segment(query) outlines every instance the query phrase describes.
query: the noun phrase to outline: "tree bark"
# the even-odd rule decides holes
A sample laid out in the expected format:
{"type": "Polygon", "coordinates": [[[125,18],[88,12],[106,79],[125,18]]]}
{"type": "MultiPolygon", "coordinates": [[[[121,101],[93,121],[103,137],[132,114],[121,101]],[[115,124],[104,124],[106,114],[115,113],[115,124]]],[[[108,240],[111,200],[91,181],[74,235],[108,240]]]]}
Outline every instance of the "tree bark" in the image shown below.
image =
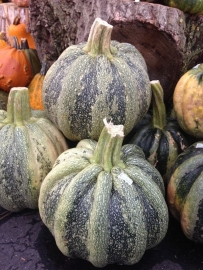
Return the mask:
{"type": "Polygon", "coordinates": [[[173,94],[174,88],[181,75],[196,64],[201,62],[203,58],[203,49],[202,45],[203,39],[203,16],[192,16],[174,8],[168,7],[162,4],[143,2],[136,2],[129,0],[82,0],[32,0],[30,4],[30,29],[35,39],[40,59],[46,58],[48,63],[48,68],[57,59],[64,49],[71,45],[86,41],[87,40],[90,28],[95,18],[99,17],[113,25],[112,39],[122,42],[127,42],[133,44],[142,54],[147,64],[150,80],[159,80],[164,90],[164,96],[165,100],[169,100],[173,94]]]}

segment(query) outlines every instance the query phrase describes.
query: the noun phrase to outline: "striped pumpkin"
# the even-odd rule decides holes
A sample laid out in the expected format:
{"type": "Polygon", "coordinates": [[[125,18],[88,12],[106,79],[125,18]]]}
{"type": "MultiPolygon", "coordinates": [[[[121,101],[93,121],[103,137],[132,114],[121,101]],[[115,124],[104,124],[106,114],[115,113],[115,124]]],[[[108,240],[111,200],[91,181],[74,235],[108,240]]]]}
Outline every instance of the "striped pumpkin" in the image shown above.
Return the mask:
{"type": "Polygon", "coordinates": [[[174,217],[180,221],[183,231],[187,238],[195,242],[203,244],[203,142],[201,141],[193,144],[189,147],[181,154],[178,157],[175,162],[172,170],[170,179],[167,190],[167,199],[169,208],[174,217]]]}
{"type": "Polygon", "coordinates": [[[38,209],[38,203],[39,191],[42,181],[51,169],[56,159],[63,151],[67,150],[66,140],[60,131],[52,124],[50,120],[41,118],[32,118],[29,104],[28,89],[24,87],[11,88],[8,100],[7,111],[0,110],[0,146],[1,150],[0,161],[0,205],[7,210],[16,212],[27,208],[38,209]]]}
{"type": "Polygon", "coordinates": [[[120,43],[115,41],[111,41],[111,34],[113,27],[106,22],[98,18],[94,22],[90,31],[89,40],[85,43],[71,46],[65,50],[49,69],[46,74],[43,85],[43,103],[48,116],[52,121],[64,134],[69,140],[76,141],[86,138],[98,139],[103,127],[103,118],[111,119],[116,124],[123,124],[125,134],[129,133],[134,126],[143,116],[148,110],[151,98],[151,93],[150,84],[145,61],[139,52],[133,45],[126,43],[120,43]]]}
{"type": "Polygon", "coordinates": [[[114,125],[110,123],[106,123],[99,138],[98,142],[86,139],[80,141],[77,146],[66,151],[59,156],[50,172],[43,181],[40,191],[39,202],[39,209],[42,220],[52,233],[61,252],[69,257],[80,258],[90,261],[94,266],[99,267],[114,263],[121,264],[133,264],[139,261],[146,249],[156,246],[164,238],[168,225],[168,209],[165,202],[163,180],[159,173],[151,164],[147,162],[141,149],[134,145],[125,145],[121,147],[123,140],[123,125],[114,125]]]}
{"type": "Polygon", "coordinates": [[[144,118],[132,132],[133,133],[132,137],[128,142],[140,146],[144,152],[146,157],[150,163],[156,167],[163,177],[165,182],[167,181],[168,174],[174,162],[177,157],[189,144],[187,137],[182,130],[175,119],[168,119],[166,116],[166,108],[164,102],[163,93],[164,93],[161,85],[159,81],[151,81],[152,93],[152,102],[153,116],[147,114],[144,118]]]}
{"type": "Polygon", "coordinates": [[[178,122],[181,128],[187,133],[191,135],[196,138],[203,139],[203,116],[202,118],[203,112],[203,64],[199,64],[194,67],[186,72],[179,80],[176,85],[173,96],[173,102],[174,108],[178,122]]]}

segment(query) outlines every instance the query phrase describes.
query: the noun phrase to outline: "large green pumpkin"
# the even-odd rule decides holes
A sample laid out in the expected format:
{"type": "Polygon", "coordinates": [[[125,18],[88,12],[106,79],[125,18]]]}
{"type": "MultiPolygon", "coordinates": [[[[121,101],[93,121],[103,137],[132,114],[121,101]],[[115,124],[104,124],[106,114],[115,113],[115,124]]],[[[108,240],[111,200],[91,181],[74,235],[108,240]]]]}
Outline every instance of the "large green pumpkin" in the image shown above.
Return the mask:
{"type": "Polygon", "coordinates": [[[29,104],[28,89],[23,87],[17,87],[11,89],[8,100],[7,111],[1,110],[0,113],[0,149],[1,153],[0,158],[0,205],[7,210],[12,211],[19,211],[26,208],[38,209],[38,203],[39,191],[41,184],[45,177],[51,169],[56,159],[63,151],[67,150],[67,146],[66,141],[63,135],[53,124],[50,120],[43,118],[32,118],[29,104]]]}
{"type": "Polygon", "coordinates": [[[195,15],[202,14],[203,14],[203,0],[164,0],[165,4],[171,7],[177,8],[184,12],[192,14],[197,14],[195,15]]]}
{"type": "Polygon", "coordinates": [[[200,141],[193,144],[189,147],[182,153],[178,157],[175,162],[172,170],[170,179],[167,190],[167,199],[169,208],[174,217],[180,221],[183,231],[187,238],[195,242],[203,244],[203,142],[200,141]]]}
{"type": "Polygon", "coordinates": [[[152,93],[152,116],[148,113],[140,123],[132,130],[131,135],[132,137],[129,141],[129,143],[136,144],[142,149],[145,154],[145,156],[151,164],[155,166],[161,174],[166,184],[167,182],[168,175],[173,164],[178,155],[187,147],[189,146],[189,141],[186,134],[182,131],[176,119],[168,118],[166,112],[166,108],[163,95],[164,93],[161,85],[159,81],[155,80],[151,81],[152,93]]]}
{"type": "Polygon", "coordinates": [[[168,209],[165,202],[163,180],[159,173],[145,158],[143,151],[135,145],[125,145],[121,147],[123,139],[123,126],[106,123],[99,138],[98,142],[88,139],[81,140],[76,147],[66,151],[59,156],[50,172],[43,181],[40,191],[39,202],[39,209],[42,220],[52,233],[60,250],[68,257],[81,258],[89,261],[97,267],[102,267],[108,264],[116,263],[121,264],[133,264],[139,261],[146,249],[156,246],[165,236],[168,226],[168,209]]]}
{"type": "Polygon", "coordinates": [[[74,45],[66,49],[48,70],[44,79],[43,88],[43,103],[48,116],[52,121],[64,134],[70,140],[75,141],[87,138],[98,139],[103,127],[103,120],[106,116],[109,121],[110,119],[116,124],[123,124],[125,134],[128,134],[137,122],[142,118],[149,108],[151,97],[151,89],[146,64],[143,57],[133,45],[126,43],[120,43],[115,41],[111,41],[111,34],[113,27],[106,22],[100,19],[96,19],[92,26],[88,41],[82,44],[74,45]]]}

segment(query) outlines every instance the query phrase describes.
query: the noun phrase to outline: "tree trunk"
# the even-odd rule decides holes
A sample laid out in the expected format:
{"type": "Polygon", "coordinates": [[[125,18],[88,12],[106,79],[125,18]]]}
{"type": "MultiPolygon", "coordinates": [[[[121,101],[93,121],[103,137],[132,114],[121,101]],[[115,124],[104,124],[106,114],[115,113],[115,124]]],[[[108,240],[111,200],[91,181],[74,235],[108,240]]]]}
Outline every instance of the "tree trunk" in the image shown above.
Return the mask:
{"type": "Polygon", "coordinates": [[[182,74],[195,65],[203,60],[203,50],[202,46],[203,40],[203,16],[192,16],[184,13],[180,10],[156,3],[140,2],[136,2],[128,0],[87,0],[83,1],[79,0],[32,0],[30,6],[30,28],[36,42],[39,55],[41,60],[46,57],[49,66],[55,61],[65,48],[71,45],[86,41],[87,40],[90,28],[95,18],[99,17],[104,20],[113,25],[112,39],[122,42],[127,42],[133,44],[142,54],[147,64],[150,80],[159,80],[164,90],[164,94],[165,100],[169,100],[174,90],[175,85],[182,74]]]}

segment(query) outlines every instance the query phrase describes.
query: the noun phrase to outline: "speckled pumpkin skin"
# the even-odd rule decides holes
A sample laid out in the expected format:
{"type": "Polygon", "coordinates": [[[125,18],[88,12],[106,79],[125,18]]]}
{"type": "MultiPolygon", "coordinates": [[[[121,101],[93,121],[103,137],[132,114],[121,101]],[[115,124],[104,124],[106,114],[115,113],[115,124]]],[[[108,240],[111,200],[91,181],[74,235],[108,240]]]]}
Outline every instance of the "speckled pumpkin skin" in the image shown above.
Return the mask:
{"type": "Polygon", "coordinates": [[[192,14],[197,14],[195,15],[202,14],[203,14],[203,0],[164,0],[165,4],[171,7],[177,8],[184,12],[192,14]]]}
{"type": "Polygon", "coordinates": [[[189,147],[182,153],[178,157],[175,162],[172,170],[170,179],[167,190],[167,199],[169,208],[174,217],[180,221],[182,229],[187,238],[197,243],[203,244],[203,175],[203,141],[200,141],[193,144],[189,147]]]}
{"type": "Polygon", "coordinates": [[[69,257],[80,258],[90,261],[94,266],[99,267],[114,263],[121,264],[133,264],[139,261],[146,250],[158,244],[163,238],[167,230],[168,222],[168,212],[164,197],[164,186],[162,178],[156,169],[145,160],[144,154],[141,149],[134,145],[126,145],[122,147],[121,157],[125,165],[125,170],[118,166],[114,166],[110,172],[106,172],[101,165],[91,162],[92,155],[96,148],[96,142],[82,139],[76,147],[62,153],[56,161],[53,168],[43,181],[40,192],[39,203],[39,209],[42,220],[55,237],[56,243],[62,253],[69,257]]]}
{"type": "Polygon", "coordinates": [[[12,88],[9,95],[8,106],[8,111],[0,110],[0,147],[1,151],[0,160],[0,205],[7,210],[15,212],[28,208],[34,209],[38,208],[38,201],[40,186],[45,177],[51,169],[57,157],[68,148],[65,138],[62,134],[53,124],[50,120],[43,118],[35,118],[31,117],[28,96],[28,88],[12,88]]]}
{"type": "Polygon", "coordinates": [[[135,47],[130,44],[111,41],[110,46],[111,57],[110,58],[103,54],[91,55],[84,50],[86,43],[71,46],[65,50],[50,68],[45,77],[43,87],[43,103],[48,116],[52,121],[64,134],[69,139],[75,141],[87,138],[98,139],[103,127],[103,119],[106,117],[111,120],[116,124],[123,124],[125,129],[125,135],[129,133],[137,122],[142,118],[147,111],[149,107],[151,99],[151,89],[146,64],[143,57],[135,47]]]}
{"type": "Polygon", "coordinates": [[[179,80],[176,85],[173,96],[173,100],[174,110],[179,124],[182,129],[187,133],[197,138],[203,138],[203,64],[199,64],[194,67],[186,72],[179,80]]]}

